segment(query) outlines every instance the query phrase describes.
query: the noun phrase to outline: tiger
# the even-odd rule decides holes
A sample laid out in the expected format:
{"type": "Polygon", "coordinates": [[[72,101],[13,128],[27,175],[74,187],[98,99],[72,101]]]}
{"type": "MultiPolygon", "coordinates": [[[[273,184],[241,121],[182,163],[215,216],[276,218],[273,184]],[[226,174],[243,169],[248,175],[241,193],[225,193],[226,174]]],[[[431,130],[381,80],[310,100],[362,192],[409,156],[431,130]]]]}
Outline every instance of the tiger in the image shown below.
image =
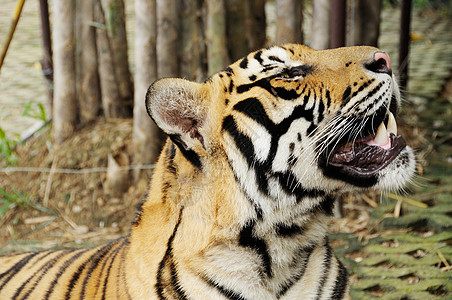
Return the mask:
{"type": "Polygon", "coordinates": [[[297,43],[264,48],[251,53],[200,83],[180,78],[165,78],[157,80],[149,88],[144,102],[149,115],[168,136],[152,175],[147,195],[138,207],[128,235],[96,248],[50,250],[3,256],[0,260],[0,299],[228,299],[241,300],[260,299],[349,299],[348,271],[334,253],[328,238],[328,225],[334,213],[335,198],[342,192],[372,189],[397,191],[409,183],[415,172],[415,153],[397,133],[396,117],[401,104],[400,92],[393,73],[389,55],[376,48],[363,45],[318,51],[297,43]]]}

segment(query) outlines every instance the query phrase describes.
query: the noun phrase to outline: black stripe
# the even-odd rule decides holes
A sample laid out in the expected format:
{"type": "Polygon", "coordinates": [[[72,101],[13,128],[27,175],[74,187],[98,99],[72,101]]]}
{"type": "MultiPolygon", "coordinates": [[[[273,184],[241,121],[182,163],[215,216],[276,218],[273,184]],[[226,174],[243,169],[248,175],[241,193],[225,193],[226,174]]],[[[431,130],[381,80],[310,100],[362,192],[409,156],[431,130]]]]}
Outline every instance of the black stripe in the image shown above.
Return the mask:
{"type": "MultiPolygon", "coordinates": [[[[61,250],[59,255],[58,255],[47,262],[24,282],[21,287],[19,287],[12,299],[14,299],[19,296],[22,290],[25,286],[28,283],[36,276],[37,276],[39,272],[40,274],[31,287],[25,294],[21,299],[27,299],[35,289],[41,280],[54,265],[59,261],[61,257],[67,254],[69,250],[61,250]]],[[[49,255],[53,253],[55,253],[55,251],[49,251],[47,254],[40,258],[40,260],[49,255]]]]}
{"type": "Polygon", "coordinates": [[[337,259],[338,264],[338,268],[339,268],[334,287],[331,299],[342,299],[346,291],[348,284],[348,275],[347,271],[341,262],[337,259]]]}
{"type": "Polygon", "coordinates": [[[232,79],[229,84],[228,91],[230,93],[232,93],[234,87],[234,83],[232,79]]]}
{"type": "Polygon", "coordinates": [[[227,67],[223,70],[225,72],[228,77],[232,76],[234,73],[233,69],[229,66],[227,67]]]}
{"type": "Polygon", "coordinates": [[[161,193],[162,195],[161,202],[163,205],[166,201],[168,196],[168,192],[171,187],[172,187],[170,183],[166,181],[162,184],[161,189],[161,193]]]}
{"type": "MultiPolygon", "coordinates": [[[[374,100],[366,105],[364,109],[364,110],[359,111],[358,109],[355,113],[356,115],[363,114],[364,114],[365,110],[366,112],[371,111],[375,108],[374,107],[378,105],[379,108],[377,109],[379,110],[383,109],[385,114],[384,117],[386,117],[387,107],[387,103],[382,103],[382,99],[387,97],[386,92],[384,92],[384,93],[374,100]]],[[[374,118],[378,111],[377,112],[370,116],[366,116],[365,118],[374,118]]],[[[375,134],[376,132],[376,130],[371,131],[375,134]]],[[[356,108],[356,103],[355,106],[356,108]]]]}
{"type": "Polygon", "coordinates": [[[305,106],[308,102],[311,94],[311,90],[309,89],[306,95],[304,96],[303,101],[303,105],[305,106]]]}
{"type": "Polygon", "coordinates": [[[54,278],[51,282],[49,287],[46,292],[44,299],[49,299],[49,298],[53,292],[56,285],[64,272],[66,272],[69,266],[77,260],[81,255],[92,249],[84,249],[82,250],[76,250],[72,252],[68,253],[69,254],[73,254],[69,259],[65,261],[56,274],[54,278]]]}
{"type": "MultiPolygon", "coordinates": [[[[126,273],[124,261],[125,263],[125,256],[127,253],[125,250],[126,248],[123,248],[121,255],[119,270],[120,274],[117,279],[118,280],[117,284],[119,288],[119,283],[123,283],[124,287],[126,291],[128,300],[132,300],[129,290],[128,283],[125,275],[126,273]]],[[[126,237],[127,242],[127,246],[131,245],[130,244],[130,232],[126,237]]],[[[127,247],[128,250],[130,248],[128,247],[127,247]]]]}
{"type": "Polygon", "coordinates": [[[324,99],[320,98],[315,100],[319,103],[317,115],[317,120],[316,124],[318,124],[323,120],[324,116],[325,104],[324,106],[323,100],[324,99]]]}
{"type": "Polygon", "coordinates": [[[247,160],[247,161],[250,166],[254,162],[255,156],[254,146],[250,138],[239,131],[236,123],[233,116],[229,115],[223,121],[222,125],[222,129],[227,131],[233,138],[237,146],[247,160]]]}
{"type": "Polygon", "coordinates": [[[269,192],[268,191],[268,180],[265,174],[265,169],[261,163],[256,162],[255,155],[254,145],[249,137],[243,134],[238,130],[237,125],[233,117],[230,115],[223,120],[222,128],[228,132],[232,136],[234,140],[236,145],[239,149],[246,159],[248,164],[250,167],[254,165],[255,169],[256,179],[256,183],[259,189],[265,193],[269,192]]]}
{"type": "Polygon", "coordinates": [[[297,99],[302,95],[297,93],[295,89],[288,90],[283,87],[275,87],[270,84],[270,80],[277,76],[273,76],[269,78],[263,78],[257,81],[247,84],[240,85],[236,88],[237,93],[244,93],[252,89],[252,88],[259,87],[264,89],[271,94],[276,97],[286,100],[292,100],[297,99]]]}
{"type": "Polygon", "coordinates": [[[330,92],[327,88],[326,92],[325,97],[326,95],[327,103],[327,109],[329,109],[331,105],[331,97],[330,92]]]}
{"type": "MultiPolygon", "coordinates": [[[[112,242],[95,251],[94,255],[89,256],[84,262],[80,264],[76,271],[72,275],[72,277],[67,286],[65,297],[66,300],[70,299],[73,288],[75,287],[81,276],[83,272],[88,265],[90,266],[82,285],[82,290],[84,290],[88,281],[87,278],[91,277],[91,272],[96,268],[99,263],[104,257],[112,247],[112,242]]],[[[89,249],[93,251],[95,249],[89,249]]]]}
{"type": "Polygon", "coordinates": [[[324,213],[327,215],[332,216],[334,215],[333,210],[335,203],[335,199],[333,196],[329,195],[325,196],[320,202],[320,206],[318,207],[322,213],[324,213]]]}
{"type": "MultiPolygon", "coordinates": [[[[101,299],[104,300],[106,299],[106,295],[107,285],[109,280],[112,281],[112,279],[110,279],[110,275],[111,269],[119,252],[119,250],[123,249],[123,247],[127,244],[128,240],[125,238],[123,238],[123,240],[121,244],[116,248],[112,252],[112,257],[108,268],[107,273],[105,276],[105,279],[103,284],[102,297],[101,299]]],[[[105,265],[109,258],[107,258],[102,268],[101,274],[103,273],[103,269],[105,265]]],[[[80,298],[83,299],[83,297],[80,298]]]]}
{"type": "Polygon", "coordinates": [[[306,214],[313,215],[315,215],[319,213],[330,216],[333,216],[333,209],[335,204],[335,200],[336,200],[333,196],[329,195],[323,195],[321,199],[314,205],[308,210],[307,209],[306,214]]]}
{"type": "Polygon", "coordinates": [[[305,84],[302,90],[301,95],[304,94],[307,87],[307,84],[305,84]]]}
{"type": "Polygon", "coordinates": [[[316,300],[320,299],[323,292],[324,287],[327,281],[329,275],[331,271],[331,266],[332,250],[329,244],[328,239],[329,238],[326,238],[325,247],[326,252],[324,257],[323,264],[323,273],[319,283],[319,286],[316,294],[317,296],[316,300]]]}
{"type": "Polygon", "coordinates": [[[237,90],[236,88],[237,93],[244,93],[255,87],[260,87],[266,89],[267,91],[272,89],[270,88],[272,88],[270,84],[269,83],[267,78],[263,78],[259,80],[251,83],[249,84],[245,84],[237,86],[237,90]]]}
{"type": "MultiPolygon", "coordinates": [[[[353,93],[350,98],[352,99],[353,98],[360,92],[364,90],[367,87],[373,82],[373,80],[369,80],[365,82],[354,92],[353,93]]],[[[380,86],[384,83],[382,82],[381,81],[380,86]]]]}
{"type": "MultiPolygon", "coordinates": [[[[383,83],[382,81],[380,84],[379,84],[366,94],[361,100],[357,101],[354,105],[356,107],[366,101],[373,96],[379,91],[381,90],[383,83]]],[[[376,101],[375,101],[370,104],[371,106],[366,107],[366,109],[370,109],[374,106],[376,101]]],[[[358,93],[356,92],[351,96],[353,97],[358,93]]],[[[362,86],[358,89],[360,90],[364,87],[362,86]]],[[[379,97],[378,99],[380,99],[379,97]]]]}
{"type": "MultiPolygon", "coordinates": [[[[362,84],[356,91],[351,94],[351,88],[349,85],[347,88],[344,92],[342,99],[341,109],[343,107],[360,92],[362,91],[372,83],[376,79],[370,79],[362,84]]],[[[376,93],[376,91],[380,90],[382,85],[384,85],[382,81],[381,83],[364,97],[361,101],[354,104],[355,106],[369,98],[372,95],[376,93]]]]}
{"type": "Polygon", "coordinates": [[[312,137],[312,136],[315,132],[315,131],[318,127],[313,123],[312,122],[306,132],[308,137],[312,137]]]}
{"type": "Polygon", "coordinates": [[[248,58],[246,57],[244,57],[240,63],[239,65],[241,67],[239,68],[246,69],[248,65],[248,58]]]}
{"type": "Polygon", "coordinates": [[[167,298],[164,295],[164,288],[169,284],[164,282],[163,274],[164,270],[167,266],[167,265],[172,259],[172,245],[179,226],[182,220],[183,208],[181,208],[179,214],[178,220],[171,235],[168,240],[167,245],[167,249],[163,258],[159,264],[159,267],[157,273],[157,281],[155,285],[156,291],[159,298],[163,300],[167,298]]]}
{"type": "Polygon", "coordinates": [[[283,237],[292,237],[296,235],[301,234],[303,233],[305,229],[296,224],[289,224],[291,225],[281,223],[275,225],[275,232],[278,236],[283,237]]]}
{"type": "Polygon", "coordinates": [[[293,154],[295,147],[295,143],[291,142],[289,145],[289,150],[291,154],[293,154]]]}
{"type": "Polygon", "coordinates": [[[253,231],[255,224],[254,220],[247,223],[241,230],[239,236],[239,246],[250,248],[256,252],[260,256],[262,263],[264,271],[269,278],[273,277],[272,270],[270,253],[269,255],[267,245],[264,239],[256,237],[253,231]]]}
{"type": "Polygon", "coordinates": [[[274,92],[276,96],[285,100],[293,100],[297,99],[302,95],[297,93],[296,89],[287,89],[283,87],[273,87],[274,92]]]}
{"type": "Polygon", "coordinates": [[[0,290],[21,270],[30,260],[38,254],[40,254],[40,252],[35,252],[28,255],[22,259],[17,263],[9,269],[0,275],[0,280],[4,278],[5,278],[4,282],[0,286],[0,290]]]}
{"type": "Polygon", "coordinates": [[[283,189],[287,194],[294,195],[297,197],[297,202],[299,202],[305,197],[313,198],[325,196],[325,192],[321,190],[315,189],[311,189],[303,188],[295,176],[290,170],[285,172],[276,172],[273,176],[277,178],[279,183],[283,189]]]}
{"type": "Polygon", "coordinates": [[[173,142],[169,147],[167,147],[166,153],[168,161],[168,163],[167,168],[170,173],[175,174],[177,173],[177,169],[175,165],[174,164],[174,158],[176,154],[176,148],[173,142]]]}
{"type": "Polygon", "coordinates": [[[143,211],[143,206],[146,201],[147,196],[146,194],[137,206],[135,213],[134,219],[132,223],[132,226],[135,227],[139,226],[141,222],[143,211]]]}
{"type": "MultiPolygon", "coordinates": [[[[368,81],[363,83],[357,90],[353,93],[351,98],[354,98],[358,93],[362,91],[370,85],[374,80],[375,79],[372,79],[368,81]]],[[[366,93],[366,97],[370,97],[372,95],[382,87],[384,82],[380,82],[372,91],[367,94],[366,93]]]]}
{"type": "Polygon", "coordinates": [[[235,292],[228,289],[209,278],[208,279],[205,275],[201,278],[210,286],[215,288],[224,296],[228,299],[233,300],[248,300],[239,293],[235,292]]]}
{"type": "Polygon", "coordinates": [[[273,56],[269,56],[268,59],[274,61],[282,63],[283,63],[285,62],[278,57],[271,55],[273,56]]]}
{"type": "Polygon", "coordinates": [[[261,73],[264,73],[274,69],[278,67],[274,65],[263,65],[264,67],[261,71],[261,73]]]}
{"type": "MultiPolygon", "coordinates": [[[[26,285],[30,283],[30,279],[31,281],[37,274],[37,273],[41,271],[41,268],[40,268],[31,275],[25,280],[23,282],[21,286],[17,288],[15,293],[11,299],[16,299],[24,289],[26,285]]],[[[41,252],[38,254],[44,254],[40,257],[36,256],[36,258],[37,258],[35,263],[29,262],[31,266],[31,267],[37,264],[36,263],[43,261],[43,259],[53,253],[53,251],[44,251],[46,252],[41,252]]],[[[43,266],[47,265],[46,264],[45,262],[43,266]]]]}
{"type": "MultiPolygon", "coordinates": [[[[111,243],[113,243],[111,248],[108,254],[103,261],[99,274],[96,281],[95,288],[96,291],[95,296],[97,296],[97,292],[100,285],[100,281],[105,268],[109,260],[112,256],[115,256],[115,254],[124,242],[122,243],[117,247],[113,249],[113,245],[114,246],[120,242],[123,238],[120,238],[115,241],[111,243]]],[[[88,271],[89,274],[84,278],[84,281],[82,286],[82,290],[80,294],[80,299],[85,299],[86,288],[89,280],[91,276],[89,275],[91,274],[93,270],[88,271]]]]}
{"type": "MultiPolygon", "coordinates": [[[[122,247],[119,251],[120,254],[117,269],[117,273],[115,277],[113,279],[113,276],[111,281],[116,287],[116,295],[120,295],[120,287],[122,286],[124,289],[126,286],[126,282],[122,281],[121,271],[122,273],[122,260],[124,259],[124,255],[123,255],[125,251],[124,250],[128,248],[126,247],[122,247]],[[113,281],[113,280],[115,280],[114,284],[113,281]]],[[[125,243],[128,244],[128,243],[129,242],[125,243]]]]}
{"type": "Polygon", "coordinates": [[[171,144],[169,152],[169,159],[172,160],[175,158],[176,152],[176,148],[174,144],[175,143],[171,143],[171,144]]]}
{"type": "Polygon", "coordinates": [[[389,107],[390,112],[392,112],[395,118],[396,116],[397,118],[398,110],[398,105],[397,100],[394,94],[392,94],[391,97],[391,99],[389,107]]]}
{"type": "Polygon", "coordinates": [[[277,293],[276,295],[277,299],[278,299],[284,296],[287,291],[297,282],[303,277],[307,267],[311,255],[313,251],[316,247],[312,245],[306,248],[302,248],[298,251],[298,255],[294,258],[292,265],[299,266],[299,269],[294,272],[294,276],[287,281],[283,286],[277,293]]]}
{"type": "Polygon", "coordinates": [[[188,299],[188,298],[183,290],[183,289],[178,278],[178,273],[173,259],[171,259],[169,263],[171,278],[171,283],[174,288],[174,291],[177,297],[176,299],[181,300],[188,299]]]}
{"type": "Polygon", "coordinates": [[[349,100],[350,98],[349,97],[351,93],[351,88],[349,85],[345,90],[342,97],[342,103],[341,107],[345,106],[345,105],[349,100]]]}
{"type": "MultiPolygon", "coordinates": [[[[256,213],[256,219],[258,220],[262,220],[263,218],[263,212],[261,207],[259,203],[255,201],[250,196],[245,189],[244,191],[243,191],[246,198],[251,204],[253,207],[256,213]]],[[[234,172],[234,175],[235,181],[239,182],[239,181],[236,174],[234,172]]],[[[232,169],[232,164],[231,167],[232,169]]]]}
{"type": "Polygon", "coordinates": [[[233,109],[242,113],[246,115],[257,122],[262,125],[266,128],[270,130],[274,130],[275,124],[269,118],[266,111],[261,102],[256,98],[252,97],[243,100],[237,103],[233,107],[233,109]]]}
{"type": "Polygon", "coordinates": [[[170,139],[176,144],[183,155],[193,166],[200,169],[202,168],[202,164],[199,155],[193,150],[187,147],[187,146],[184,141],[183,142],[179,135],[175,134],[171,135],[169,135],[170,139]]]}
{"type": "Polygon", "coordinates": [[[254,60],[255,59],[262,65],[263,60],[261,56],[262,55],[262,51],[261,50],[257,52],[256,52],[254,56],[254,60]]]}

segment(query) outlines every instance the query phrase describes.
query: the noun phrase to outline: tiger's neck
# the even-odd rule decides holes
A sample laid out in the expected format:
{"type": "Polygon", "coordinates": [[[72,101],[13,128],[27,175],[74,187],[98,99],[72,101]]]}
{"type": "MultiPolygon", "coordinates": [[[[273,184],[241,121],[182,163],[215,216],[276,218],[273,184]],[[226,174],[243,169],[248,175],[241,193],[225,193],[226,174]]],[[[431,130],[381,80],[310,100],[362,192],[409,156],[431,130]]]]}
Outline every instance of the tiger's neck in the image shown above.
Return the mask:
{"type": "MultiPolygon", "coordinates": [[[[305,195],[298,199],[278,199],[267,205],[262,202],[269,199],[259,199],[250,197],[239,183],[226,179],[235,177],[229,165],[217,166],[217,172],[226,174],[215,174],[207,178],[200,178],[201,174],[187,171],[191,168],[171,142],[167,144],[158,163],[157,172],[151,186],[149,195],[132,230],[131,252],[135,252],[140,260],[133,262],[136,275],[147,281],[159,292],[175,278],[192,277],[194,271],[196,279],[208,285],[214,285],[215,281],[227,282],[236,278],[248,278],[267,292],[274,295],[283,293],[296,282],[297,276],[302,273],[311,255],[318,252],[330,252],[327,237],[327,227],[332,208],[333,199],[323,195],[305,195]],[[136,267],[143,264],[147,267],[136,267]]],[[[243,289],[248,290],[249,281],[243,280],[243,289]]],[[[255,294],[260,299],[267,299],[263,295],[255,294]]]]}

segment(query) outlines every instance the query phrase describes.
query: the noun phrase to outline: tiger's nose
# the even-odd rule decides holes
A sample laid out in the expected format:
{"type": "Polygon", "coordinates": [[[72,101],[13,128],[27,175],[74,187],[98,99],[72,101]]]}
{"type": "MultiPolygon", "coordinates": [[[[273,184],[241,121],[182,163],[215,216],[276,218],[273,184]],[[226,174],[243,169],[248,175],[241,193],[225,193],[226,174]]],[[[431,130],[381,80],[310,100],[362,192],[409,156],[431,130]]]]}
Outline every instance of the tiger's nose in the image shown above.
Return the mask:
{"type": "Polygon", "coordinates": [[[373,58],[370,62],[364,64],[365,67],[369,70],[376,73],[383,73],[387,74],[391,76],[392,74],[391,64],[389,55],[387,53],[380,51],[374,53],[373,58]]]}

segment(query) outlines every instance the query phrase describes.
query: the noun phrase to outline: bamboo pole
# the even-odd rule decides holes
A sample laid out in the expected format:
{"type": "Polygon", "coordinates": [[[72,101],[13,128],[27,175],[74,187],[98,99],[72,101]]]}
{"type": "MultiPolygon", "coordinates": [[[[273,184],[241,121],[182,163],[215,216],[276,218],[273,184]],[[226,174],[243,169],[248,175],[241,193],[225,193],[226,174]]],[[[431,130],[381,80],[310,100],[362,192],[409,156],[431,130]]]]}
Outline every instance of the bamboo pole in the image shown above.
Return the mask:
{"type": "Polygon", "coordinates": [[[398,69],[399,77],[399,85],[402,95],[405,95],[406,93],[408,78],[408,64],[410,40],[409,32],[410,30],[411,15],[412,5],[412,0],[401,0],[401,21],[400,26],[399,49],[399,71],[398,69]]]}
{"type": "Polygon", "coordinates": [[[47,91],[48,93],[48,107],[50,111],[50,115],[52,115],[53,107],[53,69],[52,54],[51,33],[49,15],[48,0],[39,0],[40,6],[41,32],[42,43],[43,49],[43,56],[41,64],[42,66],[42,72],[47,81],[48,85],[47,91]]]}
{"type": "Polygon", "coordinates": [[[16,28],[21,15],[22,10],[25,2],[25,0],[18,0],[17,2],[15,11],[12,19],[10,28],[8,33],[7,38],[1,53],[0,60],[0,72],[8,50],[14,34],[16,28]]]}
{"type": "Polygon", "coordinates": [[[333,0],[331,6],[331,14],[332,12],[331,19],[331,48],[336,48],[345,46],[345,39],[346,21],[345,23],[346,17],[346,0],[333,0]]]}
{"type": "Polygon", "coordinates": [[[54,70],[54,96],[52,133],[54,142],[60,144],[75,131],[77,124],[78,111],[77,102],[75,67],[75,39],[74,33],[75,1],[53,1],[53,30],[52,30],[54,70]]]}

